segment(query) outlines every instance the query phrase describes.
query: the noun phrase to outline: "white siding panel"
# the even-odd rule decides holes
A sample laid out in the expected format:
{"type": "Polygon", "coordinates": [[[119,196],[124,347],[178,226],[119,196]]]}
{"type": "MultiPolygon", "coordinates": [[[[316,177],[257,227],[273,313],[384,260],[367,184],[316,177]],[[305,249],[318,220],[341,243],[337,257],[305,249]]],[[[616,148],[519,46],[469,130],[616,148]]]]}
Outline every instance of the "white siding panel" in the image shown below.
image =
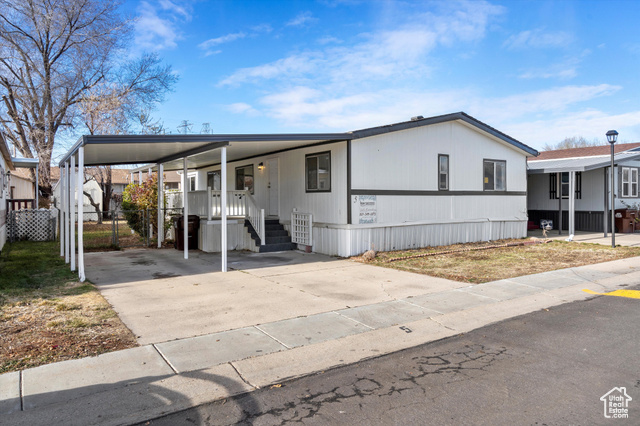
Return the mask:
{"type": "Polygon", "coordinates": [[[458,122],[448,122],[379,135],[352,141],[352,188],[357,189],[402,190],[437,190],[437,162],[438,154],[449,154],[450,170],[450,190],[483,190],[483,159],[505,160],[507,164],[507,191],[526,191],[526,158],[524,154],[513,147],[481,133],[458,122]]]}

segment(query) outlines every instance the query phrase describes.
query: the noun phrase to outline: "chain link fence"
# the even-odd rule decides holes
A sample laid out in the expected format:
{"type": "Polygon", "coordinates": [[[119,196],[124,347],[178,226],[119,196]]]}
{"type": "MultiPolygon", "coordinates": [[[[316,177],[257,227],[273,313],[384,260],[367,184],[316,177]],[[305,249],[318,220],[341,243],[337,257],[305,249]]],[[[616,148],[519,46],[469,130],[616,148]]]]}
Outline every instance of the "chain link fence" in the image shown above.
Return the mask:
{"type": "MultiPolygon", "coordinates": [[[[83,237],[85,250],[93,251],[108,250],[116,250],[124,248],[147,247],[157,247],[157,234],[158,214],[157,209],[152,210],[123,210],[104,212],[100,215],[102,219],[97,221],[98,216],[95,211],[84,212],[83,237]]],[[[161,216],[164,221],[164,234],[163,241],[171,241],[174,237],[174,231],[172,227],[172,217],[182,216],[182,208],[163,209],[161,216]]]]}

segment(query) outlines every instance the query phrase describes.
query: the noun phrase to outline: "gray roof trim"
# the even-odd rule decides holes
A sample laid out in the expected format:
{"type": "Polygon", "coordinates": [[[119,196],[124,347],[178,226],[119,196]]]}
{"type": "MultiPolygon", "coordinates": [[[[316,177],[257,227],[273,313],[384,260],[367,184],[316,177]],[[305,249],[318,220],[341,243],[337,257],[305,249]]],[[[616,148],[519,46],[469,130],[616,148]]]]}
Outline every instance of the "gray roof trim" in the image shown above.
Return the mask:
{"type": "Polygon", "coordinates": [[[176,154],[164,157],[157,160],[156,163],[163,163],[175,160],[181,158],[185,158],[197,154],[218,148],[229,146],[229,141],[223,142],[214,142],[198,147],[176,154]]]}
{"type": "MultiPolygon", "coordinates": [[[[532,174],[557,173],[573,171],[582,172],[608,167],[612,164],[610,157],[606,158],[602,158],[598,161],[592,162],[601,156],[597,157],[585,157],[570,159],[557,159],[534,161],[528,163],[528,167],[534,166],[534,168],[528,168],[527,173],[532,174]],[[549,165],[542,164],[542,167],[535,167],[537,162],[542,163],[546,163],[549,165]]],[[[627,161],[635,160],[640,158],[640,152],[631,150],[615,154],[614,161],[614,166],[622,165],[627,161]]]]}
{"type": "Polygon", "coordinates": [[[404,130],[423,126],[436,124],[459,120],[463,121],[491,135],[500,139],[533,156],[537,156],[539,154],[537,150],[509,136],[486,124],[463,112],[457,112],[449,114],[393,124],[365,129],[352,132],[353,139],[364,138],[381,134],[404,130]]]}
{"type": "Polygon", "coordinates": [[[11,160],[16,168],[37,168],[39,164],[39,159],[35,158],[16,158],[12,157],[11,160]]]}

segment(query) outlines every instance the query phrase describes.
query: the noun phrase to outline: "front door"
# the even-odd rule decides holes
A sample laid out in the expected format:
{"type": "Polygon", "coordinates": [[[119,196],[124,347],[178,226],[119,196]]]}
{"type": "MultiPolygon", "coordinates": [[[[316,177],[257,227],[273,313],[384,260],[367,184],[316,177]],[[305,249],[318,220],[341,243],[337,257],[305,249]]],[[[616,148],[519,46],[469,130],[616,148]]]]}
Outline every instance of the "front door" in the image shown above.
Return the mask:
{"type": "Polygon", "coordinates": [[[275,158],[267,160],[268,186],[268,216],[272,216],[279,217],[279,187],[278,158],[275,158]]]}

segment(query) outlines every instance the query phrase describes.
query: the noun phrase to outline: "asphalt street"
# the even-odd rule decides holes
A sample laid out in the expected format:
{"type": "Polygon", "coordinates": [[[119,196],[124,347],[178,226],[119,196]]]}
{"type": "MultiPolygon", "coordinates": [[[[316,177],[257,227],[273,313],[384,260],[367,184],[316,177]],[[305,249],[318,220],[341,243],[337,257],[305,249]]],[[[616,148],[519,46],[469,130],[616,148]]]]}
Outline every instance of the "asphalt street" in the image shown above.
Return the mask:
{"type": "MultiPolygon", "coordinates": [[[[216,402],[143,423],[149,425],[220,425],[231,424],[278,425],[297,423],[319,425],[390,425],[394,424],[457,425],[557,425],[640,424],[640,299],[609,296],[596,296],[590,300],[575,302],[517,317],[461,335],[266,388],[233,398],[216,402]],[[611,390],[623,386],[631,400],[625,402],[628,413],[628,419],[605,418],[605,402],[600,399],[611,390]]],[[[630,283],[628,289],[639,290],[639,283],[630,283]]]]}

